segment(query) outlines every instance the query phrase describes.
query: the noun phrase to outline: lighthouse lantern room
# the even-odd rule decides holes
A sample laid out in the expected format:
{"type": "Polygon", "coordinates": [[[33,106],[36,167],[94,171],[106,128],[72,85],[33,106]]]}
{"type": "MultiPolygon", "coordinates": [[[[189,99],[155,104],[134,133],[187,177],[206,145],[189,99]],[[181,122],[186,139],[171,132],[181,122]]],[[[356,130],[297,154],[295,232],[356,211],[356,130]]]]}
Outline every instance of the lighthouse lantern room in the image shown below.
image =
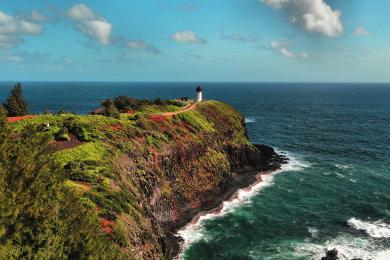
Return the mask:
{"type": "Polygon", "coordinates": [[[202,88],[199,84],[196,89],[196,95],[197,93],[196,97],[196,101],[198,102],[202,101],[203,97],[202,99],[202,88]]]}

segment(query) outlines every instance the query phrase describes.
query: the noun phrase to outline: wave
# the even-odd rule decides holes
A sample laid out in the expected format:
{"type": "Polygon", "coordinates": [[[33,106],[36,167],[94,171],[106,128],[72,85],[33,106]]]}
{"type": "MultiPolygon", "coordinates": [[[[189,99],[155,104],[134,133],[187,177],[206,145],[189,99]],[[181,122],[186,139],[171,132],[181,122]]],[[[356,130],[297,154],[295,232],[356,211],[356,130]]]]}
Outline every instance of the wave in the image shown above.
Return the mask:
{"type": "Polygon", "coordinates": [[[310,233],[311,237],[315,239],[318,238],[319,230],[315,228],[309,227],[308,228],[308,232],[310,233]]]}
{"type": "Polygon", "coordinates": [[[182,252],[177,258],[182,259],[184,251],[192,244],[202,239],[208,239],[203,233],[203,225],[204,221],[222,216],[233,211],[238,207],[243,204],[249,203],[251,198],[265,188],[273,185],[274,175],[282,172],[293,171],[298,171],[310,166],[309,163],[299,160],[289,152],[281,152],[275,149],[277,153],[284,153],[289,159],[289,163],[282,165],[281,169],[276,171],[271,174],[261,174],[258,181],[250,187],[238,190],[235,195],[230,200],[226,201],[216,210],[200,215],[193,221],[177,232],[177,235],[184,239],[184,243],[182,246],[182,252]]]}
{"type": "Polygon", "coordinates": [[[363,221],[355,218],[351,218],[347,222],[349,226],[357,230],[363,231],[371,237],[376,238],[390,238],[390,225],[385,223],[380,220],[373,222],[363,221]]]}
{"type": "Polygon", "coordinates": [[[348,169],[352,168],[352,166],[348,164],[335,164],[334,166],[339,169],[348,169]]]}
{"type": "Polygon", "coordinates": [[[294,255],[298,258],[304,257],[310,259],[316,260],[320,259],[325,255],[327,251],[333,249],[337,249],[339,256],[338,254],[340,260],[361,259],[382,260],[386,260],[390,259],[390,250],[386,248],[379,247],[372,242],[371,239],[365,239],[357,238],[346,235],[344,236],[340,236],[330,241],[328,241],[323,245],[312,243],[300,243],[295,246],[294,251],[294,255]]]}
{"type": "Polygon", "coordinates": [[[248,123],[252,123],[256,122],[256,119],[253,117],[245,117],[245,122],[248,123]]]}

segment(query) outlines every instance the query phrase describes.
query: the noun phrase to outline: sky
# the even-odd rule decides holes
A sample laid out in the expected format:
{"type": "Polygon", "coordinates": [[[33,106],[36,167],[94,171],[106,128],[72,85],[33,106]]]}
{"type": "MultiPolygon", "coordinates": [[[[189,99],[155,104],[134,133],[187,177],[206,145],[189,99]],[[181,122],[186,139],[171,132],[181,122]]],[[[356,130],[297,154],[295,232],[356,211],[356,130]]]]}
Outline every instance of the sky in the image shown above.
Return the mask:
{"type": "Polygon", "coordinates": [[[390,0],[168,0],[86,0],[82,1],[26,0],[2,0],[0,4],[0,81],[195,81],[306,82],[390,82],[390,0]]]}

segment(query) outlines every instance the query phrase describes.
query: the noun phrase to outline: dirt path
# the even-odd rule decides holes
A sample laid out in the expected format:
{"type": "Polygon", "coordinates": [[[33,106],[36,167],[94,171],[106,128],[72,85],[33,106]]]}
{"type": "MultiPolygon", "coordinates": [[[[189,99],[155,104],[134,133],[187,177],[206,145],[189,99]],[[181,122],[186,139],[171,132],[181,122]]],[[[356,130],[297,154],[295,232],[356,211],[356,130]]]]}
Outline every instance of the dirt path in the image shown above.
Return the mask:
{"type": "Polygon", "coordinates": [[[171,112],[160,113],[156,114],[153,114],[149,117],[154,121],[162,121],[166,119],[168,117],[179,114],[190,111],[195,109],[197,105],[197,103],[192,103],[194,104],[189,104],[184,107],[179,111],[171,112]]]}
{"type": "Polygon", "coordinates": [[[194,104],[189,104],[184,107],[183,108],[182,110],[174,112],[168,112],[160,114],[158,115],[163,116],[165,116],[166,117],[175,115],[189,111],[194,110],[196,108],[197,104],[198,103],[192,103],[194,104]]]}

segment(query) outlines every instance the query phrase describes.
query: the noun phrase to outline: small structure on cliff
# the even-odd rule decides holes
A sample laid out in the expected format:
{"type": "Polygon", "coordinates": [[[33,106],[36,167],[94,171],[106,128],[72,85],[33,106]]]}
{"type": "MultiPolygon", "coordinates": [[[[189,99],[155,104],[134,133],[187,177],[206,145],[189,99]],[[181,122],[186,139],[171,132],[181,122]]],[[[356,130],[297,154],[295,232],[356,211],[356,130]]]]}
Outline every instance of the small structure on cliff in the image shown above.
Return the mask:
{"type": "Polygon", "coordinates": [[[199,84],[196,89],[196,95],[197,93],[196,97],[196,101],[199,102],[203,100],[202,95],[202,88],[199,84]]]}

